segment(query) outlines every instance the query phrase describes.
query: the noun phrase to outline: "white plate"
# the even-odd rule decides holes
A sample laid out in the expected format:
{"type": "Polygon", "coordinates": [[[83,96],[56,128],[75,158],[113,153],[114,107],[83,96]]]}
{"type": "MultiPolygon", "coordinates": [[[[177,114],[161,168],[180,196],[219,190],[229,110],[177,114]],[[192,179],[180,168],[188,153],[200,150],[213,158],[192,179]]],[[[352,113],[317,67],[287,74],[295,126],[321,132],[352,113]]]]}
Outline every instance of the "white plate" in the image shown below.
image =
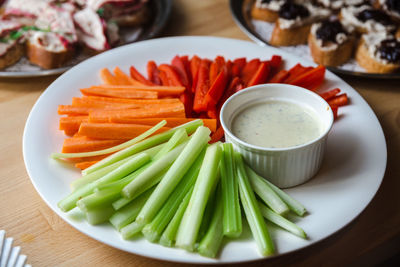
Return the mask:
{"type": "MultiPolygon", "coordinates": [[[[46,89],[32,109],[26,124],[23,140],[23,151],[26,168],[37,191],[47,204],[64,220],[83,233],[105,244],[136,254],[164,260],[195,263],[217,263],[240,262],[262,259],[249,232],[245,232],[241,240],[226,242],[218,259],[210,259],[178,249],[168,248],[148,242],[143,238],[132,241],[124,241],[111,225],[92,226],[76,216],[76,212],[64,213],[57,208],[57,202],[70,192],[69,184],[80,175],[76,169],[51,159],[49,154],[61,150],[64,135],[58,128],[57,105],[69,103],[72,97],[80,95],[79,88],[100,83],[99,70],[104,67],[113,68],[117,65],[126,71],[132,63],[143,73],[148,60],[154,60],[158,63],[168,63],[176,55],[196,55],[212,58],[219,54],[231,59],[240,57],[269,59],[273,54],[280,54],[286,60],[286,68],[300,62],[306,65],[315,65],[302,59],[271,47],[261,47],[250,42],[212,37],[174,37],[145,41],[118,48],[89,59],[73,68],[61,76],[46,89]]],[[[304,184],[286,191],[304,204],[309,212],[308,216],[296,220],[298,225],[307,232],[310,240],[303,240],[284,231],[275,228],[271,229],[273,239],[276,246],[276,255],[286,254],[313,244],[331,235],[348,224],[359,215],[372,199],[379,187],[385,171],[387,154],[385,139],[380,125],[372,110],[359,94],[340,78],[328,71],[322,90],[338,87],[350,97],[351,104],[339,109],[340,117],[335,123],[328,139],[327,153],[322,168],[315,178],[304,184]]]]}

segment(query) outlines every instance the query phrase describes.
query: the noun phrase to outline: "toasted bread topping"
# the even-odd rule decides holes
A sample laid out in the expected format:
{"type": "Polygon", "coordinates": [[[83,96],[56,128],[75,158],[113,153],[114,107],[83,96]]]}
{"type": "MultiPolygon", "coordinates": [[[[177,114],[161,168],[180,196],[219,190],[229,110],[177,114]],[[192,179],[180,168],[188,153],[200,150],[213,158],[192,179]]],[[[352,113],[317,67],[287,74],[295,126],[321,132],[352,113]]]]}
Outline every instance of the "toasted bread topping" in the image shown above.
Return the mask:
{"type": "Polygon", "coordinates": [[[86,45],[90,48],[98,51],[102,51],[108,49],[109,47],[106,36],[106,25],[104,21],[97,15],[95,11],[89,8],[84,9],[79,11],[74,14],[74,19],[78,27],[77,31],[79,39],[86,45]]]}
{"type": "Polygon", "coordinates": [[[281,6],[287,2],[286,0],[257,0],[256,3],[256,7],[259,8],[264,9],[268,9],[276,12],[280,10],[281,6]]]}
{"type": "Polygon", "coordinates": [[[279,24],[280,28],[285,29],[293,28],[301,26],[312,23],[316,20],[326,18],[331,14],[331,11],[322,7],[319,7],[310,3],[300,4],[289,1],[282,6],[279,12],[279,24]]]}
{"type": "Polygon", "coordinates": [[[382,63],[387,64],[391,63],[396,64],[400,64],[400,41],[393,36],[383,32],[378,33],[372,33],[363,35],[364,44],[367,48],[370,55],[376,60],[382,63]]]}
{"type": "Polygon", "coordinates": [[[30,30],[28,39],[30,44],[38,46],[43,48],[47,50],[47,51],[56,52],[56,53],[65,51],[67,49],[64,42],[63,41],[62,36],[56,33],[52,32],[35,31],[31,31],[30,30]]]}
{"type": "Polygon", "coordinates": [[[379,2],[382,8],[390,15],[396,18],[400,19],[400,1],[398,0],[379,0],[379,2]]]}
{"type": "Polygon", "coordinates": [[[363,5],[369,1],[363,0],[318,0],[318,3],[322,4],[324,7],[331,8],[337,10],[343,7],[348,6],[358,6],[363,5]]]}

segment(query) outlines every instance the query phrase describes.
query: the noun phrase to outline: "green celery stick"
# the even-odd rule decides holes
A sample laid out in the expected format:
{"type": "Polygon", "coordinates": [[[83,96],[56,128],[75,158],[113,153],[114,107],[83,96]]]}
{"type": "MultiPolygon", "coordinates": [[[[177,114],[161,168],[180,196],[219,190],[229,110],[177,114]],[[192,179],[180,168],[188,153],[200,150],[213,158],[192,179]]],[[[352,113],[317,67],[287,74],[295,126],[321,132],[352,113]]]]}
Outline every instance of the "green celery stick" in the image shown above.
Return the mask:
{"type": "Polygon", "coordinates": [[[276,213],[269,208],[261,202],[259,200],[259,204],[260,210],[263,216],[269,221],[270,221],[284,229],[302,238],[306,239],[308,237],[307,236],[303,229],[298,226],[285,218],[282,216],[276,213]]]}
{"type": "MultiPolygon", "coordinates": [[[[80,178],[75,180],[71,183],[71,187],[72,191],[74,191],[78,188],[82,186],[95,181],[123,164],[134,157],[138,155],[136,154],[133,155],[128,157],[98,170],[83,176],[80,178]]],[[[144,151],[143,152],[147,154],[151,157],[152,157],[162,149],[165,144],[160,144],[160,145],[150,148],[144,151]]]]}
{"type": "Polygon", "coordinates": [[[149,185],[152,184],[157,175],[161,173],[169,167],[179,156],[184,149],[189,143],[185,142],[185,143],[181,144],[166,154],[161,157],[157,160],[150,166],[133,180],[127,185],[123,188],[122,193],[125,198],[133,198],[137,195],[138,191],[142,190],[143,186],[149,188],[149,185]]]}
{"type": "Polygon", "coordinates": [[[55,159],[66,158],[87,157],[94,156],[103,155],[115,152],[125,148],[130,147],[146,138],[154,133],[161,128],[166,124],[166,123],[165,119],[156,125],[140,135],[128,141],[116,146],[109,148],[101,150],[89,152],[75,153],[54,153],[50,156],[55,159]]]}
{"type": "Polygon", "coordinates": [[[82,211],[87,212],[95,209],[105,205],[109,205],[113,202],[120,197],[120,190],[116,190],[113,188],[109,189],[107,189],[96,192],[93,193],[78,200],[76,204],[82,211]]]}
{"type": "Polygon", "coordinates": [[[274,250],[274,246],[269,234],[267,227],[258,205],[255,195],[251,186],[245,170],[243,160],[239,152],[235,152],[234,155],[237,170],[239,186],[240,198],[243,208],[253,236],[262,255],[269,255],[273,254],[274,250]]]}
{"type": "Polygon", "coordinates": [[[106,222],[115,211],[110,204],[109,206],[104,206],[85,212],[86,218],[89,223],[93,225],[94,225],[106,222]]]}
{"type": "Polygon", "coordinates": [[[194,132],[199,126],[203,125],[202,120],[194,120],[187,123],[171,129],[167,131],[150,137],[142,141],[124,149],[117,152],[104,159],[84,170],[83,173],[87,174],[103,167],[111,164],[129,156],[137,153],[146,149],[157,145],[165,142],[170,139],[175,132],[180,129],[185,129],[188,134],[194,132]]]}
{"type": "Polygon", "coordinates": [[[170,139],[160,151],[154,156],[153,160],[157,160],[180,144],[181,144],[187,141],[189,138],[185,130],[186,129],[179,129],[174,133],[170,139]]]}
{"type": "Polygon", "coordinates": [[[180,204],[175,214],[162,234],[160,238],[159,242],[161,245],[171,247],[174,243],[176,239],[177,232],[183,216],[188,205],[193,191],[193,187],[186,195],[185,197],[180,204]]]}
{"type": "MultiPolygon", "coordinates": [[[[207,232],[209,228],[212,217],[213,216],[216,204],[216,190],[212,190],[214,191],[210,192],[210,197],[208,201],[206,206],[198,233],[196,241],[197,243],[200,242],[207,232]]],[[[217,178],[218,180],[221,178],[217,178]]]]}
{"type": "Polygon", "coordinates": [[[148,190],[133,201],[119,210],[114,213],[109,219],[110,222],[118,231],[125,226],[133,222],[136,218],[144,204],[154,189],[154,188],[148,190]]]}
{"type": "Polygon", "coordinates": [[[289,211],[289,207],[285,203],[265,181],[265,179],[261,177],[257,174],[249,167],[245,165],[246,173],[253,189],[260,198],[275,212],[281,215],[285,214],[289,211]]]}
{"type": "Polygon", "coordinates": [[[239,199],[239,191],[237,177],[235,170],[234,158],[233,155],[233,145],[230,143],[222,143],[223,155],[221,158],[220,168],[221,176],[221,182],[223,206],[223,221],[224,235],[233,238],[240,236],[242,229],[242,222],[240,206],[239,199]]]}
{"type": "Polygon", "coordinates": [[[76,202],[80,199],[91,194],[96,187],[101,184],[105,184],[120,179],[143,165],[150,160],[150,156],[145,153],[140,153],[120,166],[93,182],[83,186],[74,191],[69,195],[58,203],[58,207],[65,212],[70,210],[76,206],[76,202]]]}
{"type": "Polygon", "coordinates": [[[213,213],[209,227],[205,235],[202,239],[199,244],[198,251],[200,255],[208,257],[215,258],[220,248],[223,238],[224,234],[223,227],[223,215],[224,217],[223,208],[223,203],[222,194],[220,186],[218,186],[216,196],[216,206],[213,213]]]}
{"type": "Polygon", "coordinates": [[[129,239],[136,235],[136,234],[140,233],[144,226],[143,224],[139,224],[135,221],[133,221],[133,222],[120,229],[121,234],[124,239],[129,239]]]}
{"type": "Polygon", "coordinates": [[[179,227],[176,240],[176,246],[183,248],[189,251],[194,251],[196,240],[203,216],[205,208],[210,197],[210,194],[214,189],[218,181],[218,168],[221,156],[221,149],[219,143],[215,143],[207,148],[206,154],[199,173],[189,204],[182,219],[182,221],[179,227]]]}
{"type": "MultiPolygon", "coordinates": [[[[136,220],[139,223],[146,224],[150,222],[155,216],[185,174],[193,164],[196,159],[203,149],[208,144],[210,131],[207,127],[201,126],[196,131],[191,137],[188,143],[178,157],[174,162],[158,185],[153,193],[142,209],[136,220]]],[[[126,193],[124,187],[123,193],[126,193]]]]}
{"type": "Polygon", "coordinates": [[[206,148],[202,151],[189,170],[182,179],[176,188],[173,192],[168,198],[163,206],[151,222],[144,227],[142,232],[148,241],[152,242],[157,241],[160,237],[162,233],[169,223],[179,207],[179,206],[184,198],[194,185],[198,175],[205,153],[206,148]]]}

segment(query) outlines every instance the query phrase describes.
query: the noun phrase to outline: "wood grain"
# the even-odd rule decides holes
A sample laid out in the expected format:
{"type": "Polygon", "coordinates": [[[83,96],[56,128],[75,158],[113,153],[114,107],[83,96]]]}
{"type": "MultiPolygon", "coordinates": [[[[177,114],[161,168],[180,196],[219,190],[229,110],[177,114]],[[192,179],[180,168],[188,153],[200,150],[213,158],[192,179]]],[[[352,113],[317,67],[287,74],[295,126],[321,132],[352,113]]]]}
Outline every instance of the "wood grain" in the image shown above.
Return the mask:
{"type": "MultiPolygon", "coordinates": [[[[25,170],[22,155],[22,137],[25,121],[33,105],[41,93],[57,77],[48,77],[33,79],[0,79],[0,229],[5,229],[8,235],[15,238],[15,245],[22,245],[22,253],[28,255],[28,262],[34,266],[159,266],[184,266],[186,265],[158,261],[120,251],[102,244],[82,234],[64,222],[54,213],[44,203],[34,189],[25,170]]],[[[315,266],[372,265],[384,262],[392,263],[400,258],[390,258],[400,253],[400,200],[400,166],[399,162],[400,148],[400,81],[372,80],[342,76],[343,79],[356,89],[366,100],[375,112],[383,128],[386,137],[388,152],[388,166],[382,185],[371,203],[355,221],[335,235],[317,244],[290,255],[244,265],[242,266],[295,266],[315,266]]],[[[184,35],[210,35],[249,40],[236,25],[231,17],[227,0],[175,0],[171,20],[165,30],[163,36],[184,35]]]]}

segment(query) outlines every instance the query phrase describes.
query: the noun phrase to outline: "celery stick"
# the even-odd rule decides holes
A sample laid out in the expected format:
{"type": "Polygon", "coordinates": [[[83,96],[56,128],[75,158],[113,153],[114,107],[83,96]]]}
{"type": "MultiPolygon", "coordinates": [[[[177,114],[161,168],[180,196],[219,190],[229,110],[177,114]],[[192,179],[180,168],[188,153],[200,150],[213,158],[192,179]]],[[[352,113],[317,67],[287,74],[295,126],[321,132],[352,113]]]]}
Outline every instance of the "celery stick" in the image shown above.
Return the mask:
{"type": "Polygon", "coordinates": [[[285,218],[282,216],[276,213],[269,208],[261,202],[259,200],[259,204],[260,210],[261,212],[264,217],[265,218],[270,221],[284,229],[302,238],[306,239],[308,237],[307,236],[303,229],[298,226],[285,218]]]}
{"type": "Polygon", "coordinates": [[[223,208],[223,203],[222,194],[220,186],[218,186],[216,196],[216,206],[213,213],[209,227],[205,235],[200,242],[198,249],[199,254],[203,255],[203,256],[215,258],[220,248],[223,238],[224,234],[223,227],[223,215],[224,217],[223,208]]]}
{"type": "Polygon", "coordinates": [[[286,203],[290,210],[300,216],[304,216],[304,215],[307,211],[305,207],[299,202],[286,193],[282,190],[267,180],[264,179],[264,180],[279,197],[286,203]]]}
{"type": "Polygon", "coordinates": [[[166,123],[165,119],[153,127],[140,135],[128,141],[116,146],[109,148],[101,150],[89,152],[75,153],[55,153],[51,154],[51,157],[55,159],[65,158],[86,157],[102,155],[109,154],[131,146],[138,143],[139,142],[151,135],[161,128],[166,124],[166,123]]]}
{"type": "Polygon", "coordinates": [[[109,189],[107,189],[100,191],[94,193],[84,197],[77,201],[76,204],[82,211],[87,212],[89,211],[105,205],[109,205],[113,202],[120,197],[120,190],[116,190],[113,188],[109,189]]]}
{"type": "Polygon", "coordinates": [[[94,225],[106,222],[115,211],[110,204],[109,206],[104,206],[85,212],[86,218],[89,223],[93,225],[94,225]]]}
{"type": "Polygon", "coordinates": [[[175,161],[187,145],[189,143],[185,142],[161,157],[157,160],[150,166],[127,185],[122,189],[122,195],[127,198],[134,198],[134,196],[137,196],[138,191],[145,187],[149,188],[149,185],[152,184],[155,178],[175,161]]]}
{"type": "Polygon", "coordinates": [[[160,237],[165,228],[168,224],[176,212],[179,206],[183,199],[191,189],[194,185],[195,181],[196,180],[205,154],[205,150],[204,148],[192,166],[182,179],[172,194],[168,198],[163,206],[157,214],[152,221],[143,228],[142,232],[146,238],[151,242],[157,241],[160,237]]]}
{"type": "Polygon", "coordinates": [[[239,152],[235,152],[234,154],[238,177],[240,197],[243,208],[253,236],[262,255],[271,255],[274,251],[274,246],[269,234],[266,224],[263,218],[260,210],[254,193],[252,189],[248,178],[245,170],[243,160],[239,152]]]}
{"type": "Polygon", "coordinates": [[[242,229],[242,222],[240,206],[239,200],[239,196],[237,176],[235,172],[235,167],[233,155],[233,145],[229,143],[222,144],[223,154],[220,165],[222,194],[223,198],[223,221],[224,235],[232,238],[240,236],[242,229]]]}
{"type": "MultiPolygon", "coordinates": [[[[209,228],[211,220],[213,216],[216,204],[216,190],[212,190],[214,191],[210,192],[210,196],[204,211],[203,217],[201,222],[196,241],[197,243],[200,242],[207,232],[209,228]]],[[[219,179],[221,178],[216,178],[219,179]]]]}
{"type": "Polygon", "coordinates": [[[180,204],[175,214],[162,234],[160,238],[159,242],[161,245],[171,247],[175,241],[177,232],[183,216],[188,205],[192,194],[193,188],[186,194],[186,196],[185,197],[180,204]]]}
{"type": "Polygon", "coordinates": [[[285,203],[271,188],[266,182],[265,184],[265,179],[261,177],[256,173],[249,167],[245,165],[246,173],[253,189],[260,198],[275,212],[281,215],[285,214],[289,211],[289,207],[285,203]]]}
{"type": "Polygon", "coordinates": [[[101,184],[105,184],[119,179],[123,177],[132,172],[144,164],[149,161],[150,157],[145,153],[140,153],[123,164],[105,175],[97,180],[93,182],[83,186],[74,191],[69,195],[58,203],[59,208],[65,212],[70,210],[76,206],[76,202],[80,199],[91,194],[96,187],[101,184]]]}
{"type": "MultiPolygon", "coordinates": [[[[105,167],[83,176],[80,178],[73,181],[70,186],[71,186],[72,191],[73,191],[82,186],[97,180],[111,171],[115,169],[134,157],[138,155],[136,154],[133,155],[105,167]]],[[[165,144],[160,144],[160,145],[150,148],[142,152],[148,154],[151,158],[163,148],[165,144]]]]}
{"type": "Polygon", "coordinates": [[[218,167],[220,162],[221,150],[219,143],[209,146],[206,152],[205,158],[202,164],[188,207],[185,212],[178,230],[176,241],[176,246],[183,248],[190,251],[193,251],[203,216],[203,214],[211,193],[218,181],[218,167]]]}
{"type": "Polygon", "coordinates": [[[133,222],[136,218],[144,204],[154,189],[150,189],[141,195],[136,199],[130,203],[114,213],[110,218],[109,220],[112,225],[119,231],[123,227],[133,222]]]}
{"type": "Polygon", "coordinates": [[[170,139],[175,132],[180,129],[185,129],[188,134],[190,134],[196,130],[199,126],[203,125],[202,120],[194,120],[187,123],[174,128],[167,131],[150,137],[142,141],[124,149],[117,152],[104,159],[84,170],[83,173],[87,174],[103,167],[111,164],[129,156],[135,154],[144,150],[150,147],[152,147],[165,142],[170,139]]]}
{"type": "MultiPolygon", "coordinates": [[[[205,146],[208,144],[210,131],[207,127],[200,126],[191,137],[188,143],[182,152],[168,170],[164,177],[157,186],[155,190],[146,203],[137,218],[137,222],[145,224],[149,223],[155,216],[182,178],[192,165],[205,146]]],[[[123,193],[125,193],[125,189],[124,187],[123,193]]]]}
{"type": "Polygon", "coordinates": [[[170,139],[160,151],[154,156],[153,160],[157,160],[180,144],[186,142],[189,138],[185,130],[186,129],[180,129],[176,131],[170,139]]]}
{"type": "Polygon", "coordinates": [[[134,236],[139,233],[140,233],[144,226],[143,224],[139,224],[135,221],[131,223],[122,228],[121,229],[120,231],[122,236],[124,239],[128,239],[134,236]]]}

